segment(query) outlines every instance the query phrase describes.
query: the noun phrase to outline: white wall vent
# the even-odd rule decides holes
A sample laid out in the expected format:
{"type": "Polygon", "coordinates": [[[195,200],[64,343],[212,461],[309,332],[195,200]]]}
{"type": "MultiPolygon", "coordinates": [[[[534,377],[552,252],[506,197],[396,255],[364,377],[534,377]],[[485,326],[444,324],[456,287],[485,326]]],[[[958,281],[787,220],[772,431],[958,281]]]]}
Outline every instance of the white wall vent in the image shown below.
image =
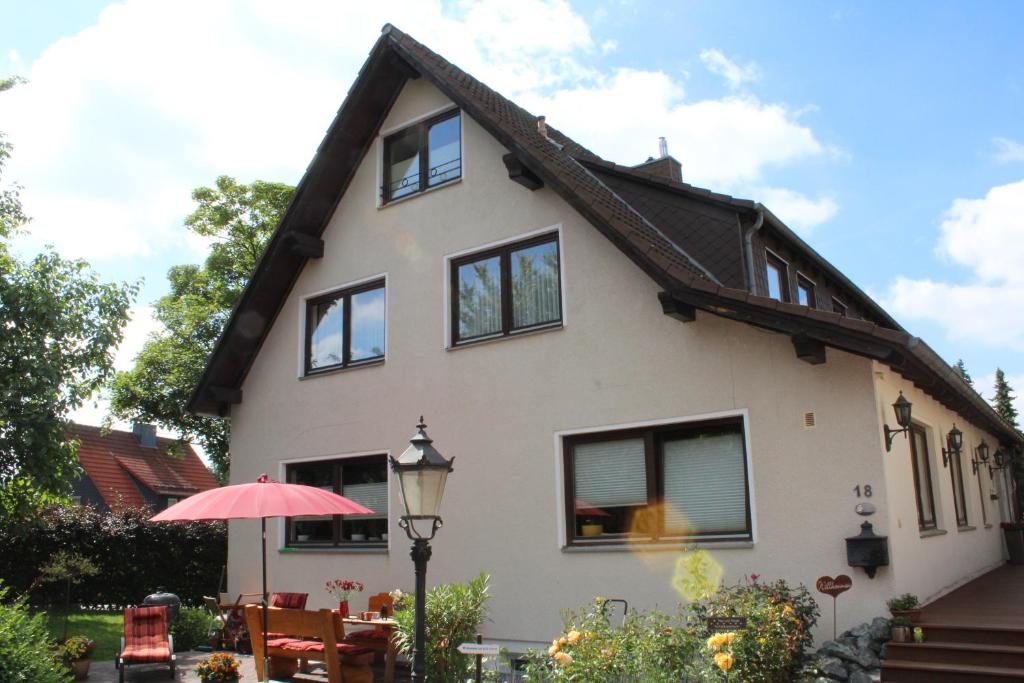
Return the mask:
{"type": "Polygon", "coordinates": [[[803,425],[804,429],[814,429],[816,426],[816,417],[814,411],[808,411],[803,414],[803,425]]]}

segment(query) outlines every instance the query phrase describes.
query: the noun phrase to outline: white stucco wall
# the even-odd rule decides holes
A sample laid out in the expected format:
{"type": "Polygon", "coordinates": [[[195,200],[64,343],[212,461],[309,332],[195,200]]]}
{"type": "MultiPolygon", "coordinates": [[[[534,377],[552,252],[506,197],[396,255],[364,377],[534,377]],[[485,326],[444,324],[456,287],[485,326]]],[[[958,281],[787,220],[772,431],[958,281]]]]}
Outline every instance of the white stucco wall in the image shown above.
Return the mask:
{"type": "Polygon", "coordinates": [[[994,454],[999,441],[991,434],[984,432],[943,406],[886,366],[877,363],[874,367],[877,409],[881,423],[898,429],[892,407],[900,391],[912,404],[912,421],[925,428],[927,439],[938,532],[919,532],[910,441],[903,435],[896,435],[891,451],[883,455],[886,484],[891,497],[888,512],[893,585],[896,593],[913,592],[926,602],[932,600],[1003,562],[1003,542],[999,523],[1005,520],[1005,489],[999,472],[992,480],[987,467],[980,468],[977,474],[972,473],[971,460],[979,443],[984,439],[994,454]],[[954,424],[964,433],[961,458],[968,523],[965,528],[958,528],[955,508],[951,469],[943,465],[942,448],[946,447],[946,436],[954,424]],[[991,494],[1000,495],[999,500],[991,500],[991,494]]]}
{"type": "MultiPolygon", "coordinates": [[[[232,409],[232,481],[251,481],[262,472],[281,477],[283,460],[372,452],[401,453],[413,433],[417,416],[424,413],[437,448],[456,459],[443,506],[445,525],[434,542],[428,583],[467,579],[484,570],[493,575],[492,621],[483,627],[487,637],[531,641],[547,640],[560,626],[560,611],[602,595],[627,598],[632,606],[673,609],[678,599],[670,583],[678,551],[641,549],[571,553],[563,550],[559,432],[725,412],[746,414],[751,452],[756,543],[712,550],[731,583],[752,572],[812,585],[819,575],[851,574],[855,585],[840,601],[840,628],[880,614],[896,587],[892,570],[882,569],[874,581],[846,566],[844,538],[859,532],[854,486],[872,484],[877,534],[912,520],[901,501],[898,512],[887,509],[885,488],[904,485],[893,458],[881,458],[878,403],[870,361],[829,349],[827,364],[815,367],[797,360],[788,338],[705,314],[685,325],[662,314],[654,283],[548,188],[532,192],[510,181],[500,158],[506,151],[472,121],[463,116],[464,178],[459,183],[378,209],[379,145],[367,156],[325,232],[325,255],[306,266],[244,383],[244,402],[232,409]],[[564,329],[446,351],[445,256],[551,226],[561,227],[566,308],[564,329]],[[299,380],[303,296],[381,274],[387,274],[387,358],[385,364],[299,380]],[[817,428],[803,429],[804,412],[816,412],[817,428]]],[[[310,608],[332,604],[322,582],[335,576],[364,580],[370,592],[411,587],[413,578],[407,540],[396,524],[401,505],[392,481],[390,550],[385,553],[338,551],[270,553],[271,589],[310,592],[310,608]]],[[[237,521],[230,526],[230,591],[258,590],[258,524],[237,521]]],[[[382,128],[386,131],[444,105],[444,98],[422,79],[408,84],[382,128]]],[[[831,600],[821,595],[823,609],[821,634],[831,632],[831,600]]],[[[914,554],[894,553],[894,565],[916,569],[914,554]]],[[[283,525],[273,523],[269,545],[276,550],[283,525]]],[[[993,534],[980,529],[972,532],[986,550],[993,534]]],[[[952,543],[961,537],[954,532],[930,543],[952,543]]]]}

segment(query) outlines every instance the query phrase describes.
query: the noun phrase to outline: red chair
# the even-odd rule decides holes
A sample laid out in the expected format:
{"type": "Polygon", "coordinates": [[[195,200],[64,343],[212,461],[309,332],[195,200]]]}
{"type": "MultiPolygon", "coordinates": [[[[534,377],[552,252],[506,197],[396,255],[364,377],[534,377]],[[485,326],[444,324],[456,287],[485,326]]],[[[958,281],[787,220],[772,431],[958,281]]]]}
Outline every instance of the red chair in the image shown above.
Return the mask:
{"type": "Polygon", "coordinates": [[[308,593],[275,592],[270,595],[270,607],[275,607],[289,609],[295,609],[304,610],[308,599],[308,593]]]}
{"type": "Polygon", "coordinates": [[[170,678],[175,679],[175,664],[176,658],[173,651],[173,638],[169,632],[167,606],[152,606],[149,607],[126,608],[124,612],[124,635],[121,640],[121,647],[115,659],[115,665],[119,672],[119,683],[124,683],[124,670],[127,665],[136,664],[150,664],[167,663],[170,668],[170,678]]]}

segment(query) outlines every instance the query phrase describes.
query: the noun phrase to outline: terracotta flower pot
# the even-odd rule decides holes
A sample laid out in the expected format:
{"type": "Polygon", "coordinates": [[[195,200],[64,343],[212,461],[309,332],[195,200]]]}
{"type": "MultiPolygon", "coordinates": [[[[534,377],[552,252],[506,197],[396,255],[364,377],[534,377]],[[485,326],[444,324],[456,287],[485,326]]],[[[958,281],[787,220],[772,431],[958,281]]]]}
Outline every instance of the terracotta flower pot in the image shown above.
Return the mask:
{"type": "Polygon", "coordinates": [[[891,610],[892,618],[905,618],[914,623],[919,623],[922,611],[921,608],[917,608],[909,610],[891,610]]]}
{"type": "Polygon", "coordinates": [[[70,667],[76,680],[83,680],[88,678],[88,676],[91,660],[89,659],[78,659],[70,662],[70,667]]]}

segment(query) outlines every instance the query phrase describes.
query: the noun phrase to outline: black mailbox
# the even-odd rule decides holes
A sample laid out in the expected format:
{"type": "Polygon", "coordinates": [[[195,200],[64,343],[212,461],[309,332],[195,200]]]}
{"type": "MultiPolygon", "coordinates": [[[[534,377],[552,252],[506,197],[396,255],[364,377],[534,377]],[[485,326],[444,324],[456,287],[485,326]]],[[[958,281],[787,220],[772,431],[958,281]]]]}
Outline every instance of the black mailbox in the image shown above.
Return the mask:
{"type": "Polygon", "coordinates": [[[889,566],[889,558],[887,537],[875,535],[871,522],[865,521],[861,526],[861,533],[856,536],[846,538],[847,557],[849,566],[864,568],[869,578],[874,578],[878,566],[889,566]]]}

